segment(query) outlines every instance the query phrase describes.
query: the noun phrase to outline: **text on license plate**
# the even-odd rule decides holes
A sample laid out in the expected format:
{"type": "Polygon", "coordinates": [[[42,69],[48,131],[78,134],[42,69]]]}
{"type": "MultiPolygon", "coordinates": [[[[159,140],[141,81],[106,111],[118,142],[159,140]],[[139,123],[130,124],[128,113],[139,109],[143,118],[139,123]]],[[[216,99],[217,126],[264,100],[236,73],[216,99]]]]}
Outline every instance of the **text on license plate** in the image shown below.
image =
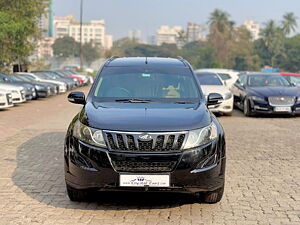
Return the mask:
{"type": "Polygon", "coordinates": [[[167,175],[155,175],[145,174],[147,175],[139,174],[120,174],[120,186],[127,187],[169,187],[170,185],[170,175],[166,174],[167,175]]]}
{"type": "Polygon", "coordinates": [[[291,112],[291,107],[276,107],[275,106],[274,111],[279,112],[291,112]]]}

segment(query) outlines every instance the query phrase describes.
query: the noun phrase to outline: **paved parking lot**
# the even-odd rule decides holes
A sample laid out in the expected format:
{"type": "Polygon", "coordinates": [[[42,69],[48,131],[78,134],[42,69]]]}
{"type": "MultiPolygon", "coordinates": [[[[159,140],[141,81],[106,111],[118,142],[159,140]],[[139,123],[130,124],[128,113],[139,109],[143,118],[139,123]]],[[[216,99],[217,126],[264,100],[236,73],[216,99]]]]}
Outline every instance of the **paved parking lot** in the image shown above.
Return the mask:
{"type": "MultiPolygon", "coordinates": [[[[0,112],[0,224],[73,224],[129,224],[152,224],[230,224],[300,224],[300,118],[279,117],[246,118],[237,110],[232,117],[219,117],[226,131],[227,141],[227,166],[225,195],[221,203],[213,205],[196,203],[191,196],[179,194],[123,193],[101,193],[95,197],[94,202],[84,203],[72,203],[67,197],[65,190],[63,172],[63,146],[64,134],[71,119],[81,107],[67,103],[66,94],[46,99],[20,105],[9,110],[0,112]]],[[[87,88],[82,89],[87,92],[87,88]]]]}

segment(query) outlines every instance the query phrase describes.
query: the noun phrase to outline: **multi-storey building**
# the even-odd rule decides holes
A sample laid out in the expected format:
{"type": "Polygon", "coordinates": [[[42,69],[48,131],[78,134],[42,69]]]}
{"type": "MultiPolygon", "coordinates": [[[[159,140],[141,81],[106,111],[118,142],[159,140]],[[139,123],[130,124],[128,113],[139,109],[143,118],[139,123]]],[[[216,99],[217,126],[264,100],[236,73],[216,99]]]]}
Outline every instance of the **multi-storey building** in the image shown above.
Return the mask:
{"type": "Polygon", "coordinates": [[[260,24],[253,22],[255,21],[250,20],[246,20],[243,25],[251,32],[253,40],[256,40],[260,38],[260,24]]]}
{"type": "Polygon", "coordinates": [[[133,30],[129,30],[128,33],[128,37],[129,39],[137,41],[137,42],[141,42],[142,38],[142,35],[141,30],[131,29],[133,30]]]}
{"type": "Polygon", "coordinates": [[[164,25],[163,24],[156,32],[155,39],[156,45],[160,45],[164,43],[171,44],[177,44],[178,39],[179,35],[179,33],[183,30],[181,26],[175,26],[171,27],[164,25]]]}
{"type": "MultiPolygon", "coordinates": [[[[105,21],[103,20],[92,20],[88,23],[83,23],[82,26],[82,43],[86,43],[91,42],[95,44],[99,44],[106,49],[107,49],[111,48],[110,41],[106,41],[110,39],[110,37],[106,37],[105,30],[105,21]]],[[[56,38],[59,38],[67,36],[73,37],[77,42],[80,42],[81,35],[81,30],[80,23],[72,16],[68,16],[64,17],[56,17],[54,20],[54,33],[56,38]]]]}

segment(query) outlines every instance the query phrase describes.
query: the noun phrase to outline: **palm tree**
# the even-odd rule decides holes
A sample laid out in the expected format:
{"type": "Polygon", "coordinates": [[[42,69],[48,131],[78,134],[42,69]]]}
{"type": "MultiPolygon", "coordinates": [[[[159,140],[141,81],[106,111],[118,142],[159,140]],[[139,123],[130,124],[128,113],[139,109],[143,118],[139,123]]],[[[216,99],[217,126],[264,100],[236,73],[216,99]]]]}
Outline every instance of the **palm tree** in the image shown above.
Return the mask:
{"type": "Polygon", "coordinates": [[[269,21],[265,23],[265,27],[261,30],[261,36],[264,41],[266,47],[269,47],[276,33],[277,31],[278,33],[278,27],[275,22],[274,20],[269,20],[269,21]]]}
{"type": "Polygon", "coordinates": [[[278,26],[277,25],[274,20],[269,20],[266,24],[265,22],[265,26],[261,31],[261,36],[265,46],[270,55],[270,60],[272,67],[274,67],[276,58],[280,55],[284,55],[284,34],[282,29],[278,26]]]}
{"type": "Polygon", "coordinates": [[[218,9],[215,9],[211,14],[209,18],[208,23],[211,29],[212,27],[216,28],[219,32],[223,33],[226,29],[228,27],[233,27],[234,23],[234,22],[229,20],[230,15],[226,12],[218,9]]]}
{"type": "Polygon", "coordinates": [[[285,35],[289,35],[290,33],[295,32],[295,30],[298,24],[297,23],[297,18],[294,14],[293,12],[289,12],[287,13],[283,16],[282,25],[282,29],[285,35]]]}

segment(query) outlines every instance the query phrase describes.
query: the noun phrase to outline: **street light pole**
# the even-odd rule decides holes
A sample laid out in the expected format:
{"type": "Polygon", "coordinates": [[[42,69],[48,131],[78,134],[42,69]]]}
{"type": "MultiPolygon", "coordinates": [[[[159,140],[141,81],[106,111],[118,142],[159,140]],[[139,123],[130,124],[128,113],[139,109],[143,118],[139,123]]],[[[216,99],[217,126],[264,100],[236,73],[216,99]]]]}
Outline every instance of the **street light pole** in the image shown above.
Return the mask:
{"type": "Polygon", "coordinates": [[[80,9],[80,68],[82,71],[83,67],[83,56],[82,45],[83,35],[82,28],[83,20],[82,22],[83,18],[83,0],[81,0],[80,9]]]}

